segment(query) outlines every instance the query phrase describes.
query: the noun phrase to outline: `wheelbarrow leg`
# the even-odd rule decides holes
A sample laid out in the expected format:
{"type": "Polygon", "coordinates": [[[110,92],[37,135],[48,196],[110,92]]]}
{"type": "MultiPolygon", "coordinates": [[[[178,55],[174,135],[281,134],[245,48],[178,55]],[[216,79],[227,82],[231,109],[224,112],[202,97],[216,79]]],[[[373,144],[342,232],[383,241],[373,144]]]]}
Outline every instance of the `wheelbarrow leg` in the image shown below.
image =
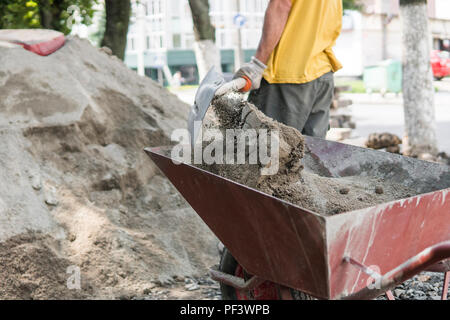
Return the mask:
{"type": "Polygon", "coordinates": [[[395,298],[391,290],[387,290],[389,291],[386,291],[386,296],[388,300],[395,300],[395,298]]]}
{"type": "Polygon", "coordinates": [[[446,271],[444,275],[444,279],[442,295],[442,300],[447,300],[448,290],[450,279],[450,271],[446,271]]]}

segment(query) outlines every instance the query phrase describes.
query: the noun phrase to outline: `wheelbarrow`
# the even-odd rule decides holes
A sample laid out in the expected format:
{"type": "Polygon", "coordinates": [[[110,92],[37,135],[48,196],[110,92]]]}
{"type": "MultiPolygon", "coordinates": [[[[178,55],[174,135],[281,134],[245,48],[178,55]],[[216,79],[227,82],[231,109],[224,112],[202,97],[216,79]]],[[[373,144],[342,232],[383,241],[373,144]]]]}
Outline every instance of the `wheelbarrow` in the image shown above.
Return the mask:
{"type": "Polygon", "coordinates": [[[316,138],[305,137],[307,150],[303,160],[305,168],[332,177],[368,175],[414,187],[418,195],[358,210],[332,215],[319,214],[211,173],[189,164],[173,162],[170,156],[170,147],[145,148],[147,153],[224,245],[220,266],[210,270],[211,276],[221,283],[222,297],[228,299],[371,299],[386,293],[388,298],[393,299],[390,289],[423,271],[445,272],[442,299],[446,299],[450,275],[450,170],[448,166],[316,138]]]}

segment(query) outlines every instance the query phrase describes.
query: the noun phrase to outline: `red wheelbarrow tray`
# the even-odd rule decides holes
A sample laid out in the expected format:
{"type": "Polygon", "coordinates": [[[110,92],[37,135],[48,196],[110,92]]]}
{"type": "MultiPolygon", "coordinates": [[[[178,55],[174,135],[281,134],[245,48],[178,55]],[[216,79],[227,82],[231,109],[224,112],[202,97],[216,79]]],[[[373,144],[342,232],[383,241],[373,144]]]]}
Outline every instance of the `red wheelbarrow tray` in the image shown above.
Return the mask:
{"type": "Polygon", "coordinates": [[[306,170],[312,170],[331,177],[359,175],[369,175],[414,186],[419,194],[409,198],[330,216],[318,214],[256,190],[187,164],[175,164],[170,157],[170,147],[145,148],[146,152],[209,227],[247,272],[260,278],[307,293],[320,299],[361,298],[373,298],[425,269],[440,271],[450,270],[450,232],[450,167],[443,165],[312,137],[305,137],[307,150],[303,161],[306,170]],[[378,272],[382,277],[375,288],[368,287],[374,277],[369,277],[370,270],[378,272]]]}

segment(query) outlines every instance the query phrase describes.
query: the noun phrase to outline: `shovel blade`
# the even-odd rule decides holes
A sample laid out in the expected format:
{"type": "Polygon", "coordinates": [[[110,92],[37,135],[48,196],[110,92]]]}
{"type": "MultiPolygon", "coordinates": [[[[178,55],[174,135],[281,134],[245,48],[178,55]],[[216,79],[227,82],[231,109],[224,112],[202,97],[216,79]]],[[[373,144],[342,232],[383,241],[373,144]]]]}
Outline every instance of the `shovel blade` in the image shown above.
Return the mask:
{"type": "Polygon", "coordinates": [[[223,74],[216,71],[213,66],[209,71],[205,77],[202,81],[197,91],[195,98],[194,104],[191,109],[188,120],[188,129],[190,136],[192,146],[194,145],[199,133],[201,129],[201,124],[209,107],[217,89],[225,83],[225,80],[223,74]]]}

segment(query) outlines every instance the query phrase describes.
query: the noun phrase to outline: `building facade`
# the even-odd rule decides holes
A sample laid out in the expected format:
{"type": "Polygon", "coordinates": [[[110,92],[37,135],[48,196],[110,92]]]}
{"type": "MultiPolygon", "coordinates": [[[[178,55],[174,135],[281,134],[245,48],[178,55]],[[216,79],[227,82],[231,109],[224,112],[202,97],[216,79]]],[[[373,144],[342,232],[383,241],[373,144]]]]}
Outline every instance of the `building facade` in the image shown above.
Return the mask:
{"type": "MultiPolygon", "coordinates": [[[[191,13],[188,0],[139,0],[140,5],[133,3],[133,12],[129,29],[125,61],[130,68],[139,69],[150,77],[166,83],[170,76],[180,71],[185,84],[198,83],[198,79],[195,56],[193,46],[195,40],[191,13]]],[[[386,59],[402,60],[402,29],[399,14],[399,0],[363,0],[364,8],[361,12],[349,11],[344,14],[342,32],[334,48],[335,53],[345,67],[337,73],[343,76],[360,76],[363,72],[364,67],[372,65],[386,59]]],[[[224,72],[233,72],[235,68],[235,52],[241,48],[246,62],[254,54],[261,35],[265,10],[270,0],[210,0],[210,16],[213,24],[216,28],[216,44],[221,52],[222,67],[224,72]],[[239,34],[237,22],[244,22],[239,34]]],[[[432,44],[434,49],[450,50],[450,0],[428,0],[432,44]]]]}
{"type": "MultiPolygon", "coordinates": [[[[170,77],[169,73],[173,74],[180,70],[185,83],[197,83],[198,79],[193,45],[195,41],[191,11],[187,0],[145,0],[133,3],[132,16],[129,29],[125,61],[128,66],[138,70],[140,65],[145,70],[145,74],[161,81],[170,77]]],[[[258,44],[263,24],[264,12],[270,0],[210,0],[210,14],[211,20],[216,29],[216,44],[221,52],[221,59],[224,72],[233,72],[235,68],[235,50],[242,49],[245,60],[249,60],[254,53],[258,44]],[[244,22],[239,35],[238,22],[244,22]]]]}
{"type": "MultiPolygon", "coordinates": [[[[343,27],[341,35],[338,40],[335,49],[336,54],[345,67],[337,75],[352,76],[358,76],[362,74],[364,67],[373,65],[383,60],[389,59],[402,60],[402,26],[399,14],[400,11],[399,0],[363,0],[364,7],[362,12],[347,11],[343,18],[343,27]]],[[[450,51],[450,0],[428,0],[428,8],[432,47],[434,49],[450,51]]]]}

